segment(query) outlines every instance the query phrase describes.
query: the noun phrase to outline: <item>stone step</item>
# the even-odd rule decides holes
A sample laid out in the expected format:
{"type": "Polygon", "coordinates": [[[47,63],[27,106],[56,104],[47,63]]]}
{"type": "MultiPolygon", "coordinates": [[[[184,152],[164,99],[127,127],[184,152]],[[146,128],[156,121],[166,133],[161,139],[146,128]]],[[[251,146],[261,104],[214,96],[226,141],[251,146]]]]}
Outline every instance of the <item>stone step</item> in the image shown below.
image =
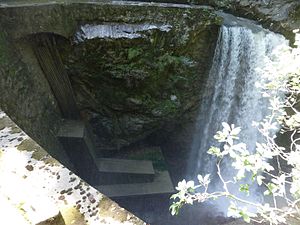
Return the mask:
{"type": "Polygon", "coordinates": [[[94,153],[93,144],[91,139],[89,130],[83,121],[75,120],[64,120],[57,135],[58,139],[62,145],[75,168],[77,174],[82,178],[92,184],[99,179],[97,171],[97,167],[94,160],[94,153]]]}
{"type": "Polygon", "coordinates": [[[116,197],[114,198],[121,197],[130,197],[147,195],[166,194],[174,193],[174,187],[168,172],[164,171],[159,173],[155,175],[153,182],[149,183],[137,183],[125,184],[105,185],[101,185],[94,187],[97,189],[102,193],[109,197],[116,197]]]}
{"type": "Polygon", "coordinates": [[[143,160],[129,160],[125,159],[105,158],[97,158],[96,163],[97,167],[100,174],[99,184],[118,184],[139,183],[152,182],[155,174],[153,166],[151,161],[143,160]]]}

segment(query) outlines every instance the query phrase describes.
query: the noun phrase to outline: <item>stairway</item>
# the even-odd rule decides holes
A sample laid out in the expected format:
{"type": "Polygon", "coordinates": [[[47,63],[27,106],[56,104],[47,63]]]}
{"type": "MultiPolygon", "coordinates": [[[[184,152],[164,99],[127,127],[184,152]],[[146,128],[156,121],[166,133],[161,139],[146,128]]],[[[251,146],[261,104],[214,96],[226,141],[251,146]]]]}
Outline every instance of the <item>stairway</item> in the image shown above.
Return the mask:
{"type": "MultiPolygon", "coordinates": [[[[168,171],[153,167],[153,162],[149,160],[141,160],[118,158],[109,158],[99,157],[99,153],[95,149],[90,128],[83,123],[85,122],[74,120],[65,120],[60,129],[58,134],[58,138],[64,147],[67,153],[72,161],[77,172],[82,178],[86,180],[101,192],[109,197],[123,197],[136,196],[173,193],[174,191],[173,185],[170,177],[168,171]]],[[[163,159],[161,151],[159,147],[155,147],[151,149],[163,159]]]]}

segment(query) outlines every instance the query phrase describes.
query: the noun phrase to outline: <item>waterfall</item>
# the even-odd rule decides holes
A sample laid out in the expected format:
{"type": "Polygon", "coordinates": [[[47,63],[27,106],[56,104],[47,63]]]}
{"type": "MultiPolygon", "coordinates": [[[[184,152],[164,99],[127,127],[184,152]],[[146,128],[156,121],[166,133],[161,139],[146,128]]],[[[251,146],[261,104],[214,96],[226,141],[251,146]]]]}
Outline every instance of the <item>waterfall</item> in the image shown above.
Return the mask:
{"type": "MultiPolygon", "coordinates": [[[[198,116],[190,160],[189,175],[195,176],[197,174],[211,174],[213,190],[219,190],[223,187],[217,179],[216,170],[216,161],[207,152],[211,145],[218,146],[213,137],[218,130],[222,130],[221,122],[226,122],[241,127],[242,131],[240,137],[240,141],[246,143],[250,151],[255,151],[256,142],[260,142],[262,138],[257,131],[252,125],[252,121],[261,121],[268,113],[268,100],[263,98],[259,88],[256,88],[255,83],[262,80],[260,69],[264,67],[267,59],[271,59],[273,50],[278,46],[282,44],[288,44],[283,36],[268,31],[254,24],[243,19],[239,19],[235,18],[235,21],[222,26],[219,36],[212,65],[202,99],[201,107],[198,116]]],[[[221,165],[225,177],[229,178],[233,176],[235,170],[231,167],[231,163],[229,161],[221,165]]],[[[222,203],[217,203],[221,211],[226,212],[227,205],[222,203]]]]}

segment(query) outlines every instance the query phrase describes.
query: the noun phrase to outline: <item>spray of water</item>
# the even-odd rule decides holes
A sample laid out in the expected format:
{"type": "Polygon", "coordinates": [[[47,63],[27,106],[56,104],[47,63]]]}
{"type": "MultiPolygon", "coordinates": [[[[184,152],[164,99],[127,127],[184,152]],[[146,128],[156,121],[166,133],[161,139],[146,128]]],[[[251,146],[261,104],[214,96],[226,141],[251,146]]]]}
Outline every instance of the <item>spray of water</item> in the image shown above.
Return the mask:
{"type": "MultiPolygon", "coordinates": [[[[256,129],[252,124],[253,121],[261,121],[269,112],[269,108],[268,101],[262,97],[261,90],[254,85],[258,81],[263,81],[260,69],[264,67],[267,59],[270,59],[272,52],[277,46],[288,43],[282,36],[268,31],[250,22],[243,20],[239,23],[236,19],[234,22],[229,23],[221,28],[213,62],[209,75],[203,97],[196,126],[196,130],[192,147],[192,151],[188,173],[193,176],[197,174],[211,174],[213,190],[217,190],[222,188],[216,174],[216,161],[209,156],[206,152],[212,145],[218,146],[213,137],[218,130],[222,130],[222,122],[232,123],[242,128],[242,132],[240,136],[240,141],[246,143],[250,151],[255,151],[256,142],[260,142],[262,138],[256,129]]],[[[235,171],[228,160],[228,163],[223,163],[221,168],[225,178],[229,178],[233,176],[235,171]]],[[[217,203],[219,210],[227,213],[228,202],[222,200],[217,203]]],[[[255,200],[256,196],[251,196],[255,200]]]]}

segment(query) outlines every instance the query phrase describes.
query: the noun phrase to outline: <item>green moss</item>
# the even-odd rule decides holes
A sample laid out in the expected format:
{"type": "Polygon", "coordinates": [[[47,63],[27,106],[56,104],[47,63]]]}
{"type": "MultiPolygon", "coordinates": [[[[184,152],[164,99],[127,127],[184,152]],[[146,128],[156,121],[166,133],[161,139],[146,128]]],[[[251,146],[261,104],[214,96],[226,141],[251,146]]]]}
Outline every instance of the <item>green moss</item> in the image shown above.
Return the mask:
{"type": "Polygon", "coordinates": [[[113,201],[106,197],[103,197],[100,201],[98,205],[99,211],[99,213],[101,217],[112,218],[116,220],[117,221],[123,222],[127,221],[128,215],[129,213],[123,209],[117,206],[117,204],[113,202],[113,201]]]}
{"type": "MultiPolygon", "coordinates": [[[[159,90],[166,92],[167,98],[176,91],[176,83],[186,79],[183,77],[188,75],[187,70],[192,67],[194,63],[192,59],[186,56],[179,55],[175,55],[173,49],[155,49],[151,43],[143,41],[139,47],[132,47],[135,41],[124,41],[122,48],[116,49],[119,44],[119,40],[113,41],[110,40],[108,46],[104,40],[99,40],[89,43],[93,46],[87,45],[81,45],[80,48],[85,49],[95,48],[95,46],[102,46],[101,54],[94,52],[90,52],[88,57],[78,59],[71,64],[78,70],[84,70],[85,65],[79,66],[84,60],[87,64],[93,62],[94,66],[90,68],[92,74],[93,86],[101,87],[96,94],[97,98],[105,105],[113,106],[124,108],[124,103],[127,98],[134,98],[142,102],[142,107],[139,111],[150,112],[154,109],[161,110],[164,115],[175,112],[177,108],[176,104],[162,98],[159,90]]],[[[75,77],[74,80],[81,79],[84,77],[75,77]]]]}
{"type": "Polygon", "coordinates": [[[161,101],[156,109],[162,112],[162,115],[166,116],[170,115],[171,117],[175,117],[178,112],[179,108],[177,107],[180,105],[176,104],[178,103],[169,99],[166,100],[162,101],[161,101]]]}
{"type": "Polygon", "coordinates": [[[135,48],[129,48],[128,51],[128,60],[132,60],[137,58],[136,57],[140,56],[142,54],[142,50],[143,49],[139,48],[133,47],[135,48]]]}
{"type": "Polygon", "coordinates": [[[298,6],[292,11],[290,16],[291,16],[292,19],[296,20],[300,20],[300,5],[298,6]]]}
{"type": "Polygon", "coordinates": [[[180,70],[178,69],[184,67],[189,64],[189,59],[187,58],[189,57],[172,55],[173,54],[168,52],[163,55],[158,57],[157,65],[158,69],[158,72],[165,72],[166,70],[170,70],[172,67],[172,70],[180,70]]]}
{"type": "Polygon", "coordinates": [[[10,133],[13,134],[19,133],[23,131],[18,127],[15,125],[14,124],[11,128],[11,129],[10,133]]]}
{"type": "MultiPolygon", "coordinates": [[[[66,224],[60,212],[59,214],[53,217],[48,219],[45,221],[39,223],[36,225],[66,225],[66,224]]],[[[84,225],[84,223],[82,223],[80,224],[84,225]]]]}
{"type": "Polygon", "coordinates": [[[74,224],[74,225],[78,224],[83,225],[87,225],[87,223],[85,221],[84,215],[77,209],[74,207],[68,207],[64,206],[66,207],[60,207],[60,211],[62,216],[65,223],[65,225],[70,225],[74,224]]]}
{"type": "Polygon", "coordinates": [[[31,139],[24,139],[17,147],[17,149],[20,151],[26,151],[33,152],[32,157],[33,158],[37,160],[40,160],[48,154],[35,142],[31,139]]]}
{"type": "Polygon", "coordinates": [[[25,139],[27,140],[23,140],[17,147],[18,150],[23,151],[31,151],[36,150],[36,146],[37,147],[35,142],[34,141],[30,139],[25,139]]]}

